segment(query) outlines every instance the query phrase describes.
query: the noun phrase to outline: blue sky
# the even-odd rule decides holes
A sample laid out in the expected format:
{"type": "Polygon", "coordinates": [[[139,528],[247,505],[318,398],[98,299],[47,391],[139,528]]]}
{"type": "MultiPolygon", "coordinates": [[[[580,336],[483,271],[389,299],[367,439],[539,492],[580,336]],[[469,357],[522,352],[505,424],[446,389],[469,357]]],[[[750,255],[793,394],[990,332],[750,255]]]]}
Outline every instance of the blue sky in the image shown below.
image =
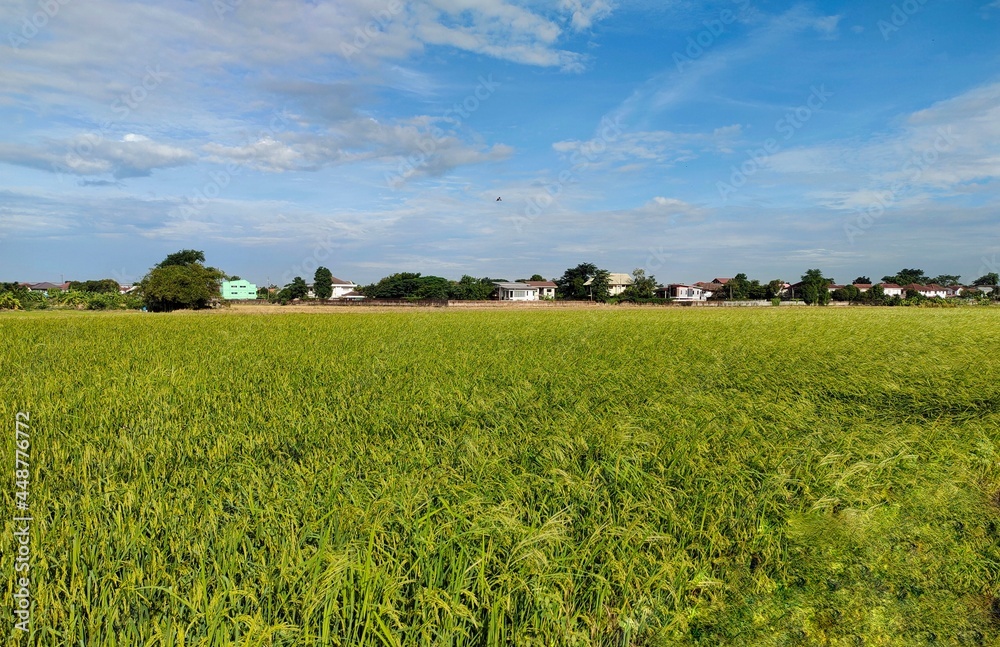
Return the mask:
{"type": "Polygon", "coordinates": [[[1000,266],[1000,1],[814,2],[557,0],[434,0],[413,4],[387,0],[202,0],[143,2],[116,0],[9,0],[0,11],[0,280],[137,279],[168,253],[185,248],[203,249],[210,264],[259,283],[283,284],[324,264],[338,277],[366,284],[397,270],[446,276],[553,277],[584,261],[621,273],[643,268],[662,282],[696,281],[745,272],[753,278],[794,280],[814,266],[842,283],[864,273],[876,279],[906,266],[973,279],[1000,266]]]}

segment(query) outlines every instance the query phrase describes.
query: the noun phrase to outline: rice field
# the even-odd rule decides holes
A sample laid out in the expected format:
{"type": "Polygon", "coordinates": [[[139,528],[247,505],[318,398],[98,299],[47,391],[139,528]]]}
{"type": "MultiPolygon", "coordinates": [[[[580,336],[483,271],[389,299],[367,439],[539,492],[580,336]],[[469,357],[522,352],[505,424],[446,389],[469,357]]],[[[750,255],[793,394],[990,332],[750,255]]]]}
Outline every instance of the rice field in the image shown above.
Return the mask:
{"type": "Polygon", "coordinates": [[[9,645],[149,646],[238,645],[992,645],[1000,641],[1000,453],[1000,364],[996,309],[637,309],[365,312],[273,314],[4,313],[0,320],[5,465],[14,463],[16,412],[31,412],[31,634],[14,630],[14,483],[4,480],[0,636],[9,645]]]}

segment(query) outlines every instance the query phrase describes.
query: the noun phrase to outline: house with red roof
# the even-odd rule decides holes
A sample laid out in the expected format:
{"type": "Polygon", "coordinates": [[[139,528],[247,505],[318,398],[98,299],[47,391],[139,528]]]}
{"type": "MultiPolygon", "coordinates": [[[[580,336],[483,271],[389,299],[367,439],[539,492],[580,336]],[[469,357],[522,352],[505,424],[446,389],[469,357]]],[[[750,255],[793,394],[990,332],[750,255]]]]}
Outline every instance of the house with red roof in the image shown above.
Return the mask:
{"type": "Polygon", "coordinates": [[[914,291],[927,298],[946,298],[948,295],[947,289],[942,286],[934,284],[926,285],[910,284],[903,287],[905,297],[906,291],[914,291]]]}
{"type": "Polygon", "coordinates": [[[905,299],[905,287],[892,283],[882,283],[881,286],[886,297],[898,296],[905,299]]]}
{"type": "Polygon", "coordinates": [[[527,285],[538,289],[538,298],[543,299],[555,299],[557,286],[555,282],[549,281],[522,281],[527,285]]]}

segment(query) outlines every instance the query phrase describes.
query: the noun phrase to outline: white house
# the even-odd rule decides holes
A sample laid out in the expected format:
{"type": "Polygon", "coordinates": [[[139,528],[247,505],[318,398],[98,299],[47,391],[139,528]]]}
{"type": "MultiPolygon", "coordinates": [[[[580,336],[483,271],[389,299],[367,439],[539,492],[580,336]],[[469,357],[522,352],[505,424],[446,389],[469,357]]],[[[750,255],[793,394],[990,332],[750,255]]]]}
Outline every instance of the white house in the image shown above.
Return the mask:
{"type": "Polygon", "coordinates": [[[694,285],[682,284],[671,284],[657,290],[657,292],[662,294],[665,298],[669,298],[678,301],[704,301],[708,299],[712,293],[694,285]]]}
{"type": "MultiPolygon", "coordinates": [[[[330,298],[331,300],[344,298],[348,294],[356,289],[357,285],[352,282],[342,280],[336,277],[332,277],[331,286],[332,284],[332,292],[330,298]]],[[[311,298],[315,298],[315,294],[313,290],[313,286],[310,285],[308,296],[311,298]]]]}
{"type": "Polygon", "coordinates": [[[903,287],[904,297],[907,290],[912,290],[917,292],[927,298],[936,298],[934,297],[945,298],[948,296],[948,290],[941,286],[935,284],[925,285],[911,284],[903,287]]]}
{"type": "Polygon", "coordinates": [[[557,284],[551,281],[524,281],[525,284],[538,289],[538,297],[542,299],[554,299],[556,295],[557,284]]]}
{"type": "Polygon", "coordinates": [[[609,277],[609,295],[614,296],[621,294],[632,284],[633,280],[630,274],[622,273],[611,273],[609,277]]]}
{"type": "Polygon", "coordinates": [[[497,296],[499,301],[538,301],[539,289],[525,283],[515,282],[495,282],[497,289],[497,296]]]}
{"type": "Polygon", "coordinates": [[[330,299],[339,299],[345,297],[356,289],[357,285],[350,281],[346,281],[339,279],[336,277],[332,277],[332,285],[333,291],[330,299]]]}
{"type": "Polygon", "coordinates": [[[893,283],[882,283],[881,286],[884,292],[884,295],[887,297],[897,296],[905,298],[905,290],[903,287],[893,283]]]}

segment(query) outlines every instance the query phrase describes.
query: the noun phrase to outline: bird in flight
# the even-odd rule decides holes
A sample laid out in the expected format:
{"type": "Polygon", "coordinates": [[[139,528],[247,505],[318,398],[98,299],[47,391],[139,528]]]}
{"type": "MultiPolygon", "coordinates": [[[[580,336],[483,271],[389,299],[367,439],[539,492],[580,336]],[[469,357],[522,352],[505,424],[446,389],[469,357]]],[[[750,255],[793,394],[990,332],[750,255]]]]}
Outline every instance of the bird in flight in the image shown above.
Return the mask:
{"type": "Polygon", "coordinates": [[[496,201],[502,201],[501,197],[497,197],[496,201]]]}

